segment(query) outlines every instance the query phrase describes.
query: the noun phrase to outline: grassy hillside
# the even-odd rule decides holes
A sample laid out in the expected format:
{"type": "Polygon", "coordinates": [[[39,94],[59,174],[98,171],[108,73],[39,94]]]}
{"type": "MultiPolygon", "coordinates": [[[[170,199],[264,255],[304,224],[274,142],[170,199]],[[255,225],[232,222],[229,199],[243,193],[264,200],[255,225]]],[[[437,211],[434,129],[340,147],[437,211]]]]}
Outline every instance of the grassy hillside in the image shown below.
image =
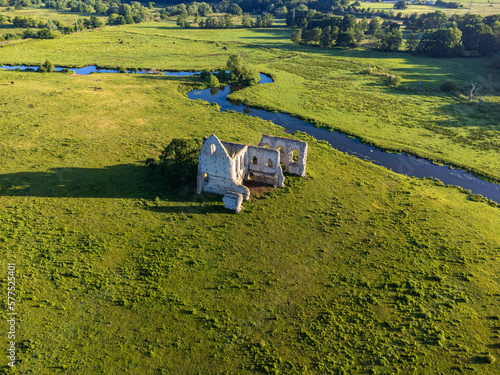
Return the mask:
{"type": "MultiPolygon", "coordinates": [[[[408,178],[338,152],[300,133],[294,137],[309,141],[307,178],[287,176],[284,189],[273,189],[244,203],[244,210],[237,215],[225,210],[219,195],[195,195],[183,185],[171,190],[143,164],[146,158],[156,157],[171,138],[215,134],[223,140],[257,144],[262,133],[284,135],[282,129],[268,122],[230,112],[219,113],[218,107],[187,99],[185,93],[197,84],[194,78],[107,74],[79,76],[0,71],[0,251],[6,276],[8,263],[16,263],[17,355],[21,361],[14,372],[4,368],[5,373],[64,374],[274,374],[463,373],[497,374],[500,370],[499,262],[500,238],[500,209],[437,181],[408,178]]],[[[345,84],[347,94],[353,84],[362,99],[371,88],[382,98],[410,94],[385,88],[375,77],[356,73],[374,61],[361,55],[320,57],[290,50],[284,40],[277,49],[267,49],[265,43],[279,43],[263,36],[251,46],[227,42],[228,52],[212,43],[172,37],[162,30],[141,35],[136,26],[65,37],[56,42],[40,41],[0,49],[1,62],[38,62],[48,58],[57,63],[81,65],[94,62],[126,66],[194,69],[223,66],[229,52],[237,51],[276,77],[277,84],[245,89],[236,95],[257,102],[263,98],[278,109],[281,104],[267,90],[280,90],[292,100],[300,94],[306,104],[316,91],[317,103],[301,105],[309,113],[324,100],[319,94],[335,96],[318,77],[342,77],[329,86],[340,87],[350,77],[360,77],[361,83],[345,84]],[[295,56],[275,62],[262,63],[283,56],[295,56]],[[193,58],[193,49],[196,56],[217,53],[221,55],[193,58]],[[131,44],[118,45],[116,37],[131,44]],[[313,79],[307,83],[303,69],[313,79]],[[298,94],[287,93],[292,86],[298,94]]],[[[415,67],[419,60],[402,61],[390,54],[386,66],[392,69],[415,67]]],[[[2,298],[0,331],[8,332],[6,298],[2,298]]],[[[440,101],[451,100],[432,92],[423,94],[440,101]]],[[[6,296],[6,277],[1,278],[3,289],[6,296]]],[[[347,105],[355,105],[345,94],[347,105]]],[[[262,35],[250,30],[247,35],[262,35]]]]}

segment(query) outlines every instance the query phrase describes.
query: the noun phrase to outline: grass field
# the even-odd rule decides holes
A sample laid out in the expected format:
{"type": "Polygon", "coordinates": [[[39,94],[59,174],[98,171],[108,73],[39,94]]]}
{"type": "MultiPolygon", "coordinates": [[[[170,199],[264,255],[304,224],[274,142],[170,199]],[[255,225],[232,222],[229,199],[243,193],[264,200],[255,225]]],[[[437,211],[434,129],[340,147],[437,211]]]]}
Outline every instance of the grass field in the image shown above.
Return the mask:
{"type": "MultiPolygon", "coordinates": [[[[0,7],[0,14],[9,17],[13,20],[17,16],[30,17],[41,20],[46,21],[50,20],[55,21],[55,20],[60,21],[68,25],[74,26],[77,19],[83,18],[87,18],[94,16],[104,19],[108,17],[96,14],[83,14],[64,11],[57,11],[53,9],[47,9],[43,7],[32,7],[15,10],[11,7],[0,7]]],[[[0,26],[0,36],[9,33],[15,33],[20,34],[26,29],[20,28],[15,28],[13,24],[9,23],[6,23],[0,26]]],[[[39,29],[33,28],[34,31],[39,29]]]]}
{"type": "MultiPolygon", "coordinates": [[[[443,186],[439,181],[408,178],[338,152],[302,134],[294,136],[309,142],[307,178],[287,176],[286,187],[252,197],[238,216],[224,209],[220,196],[196,195],[184,187],[169,190],[144,164],[145,158],[156,157],[171,138],[216,134],[220,139],[257,145],[262,133],[285,135],[272,123],[230,112],[219,113],[218,107],[187,99],[185,93],[198,84],[195,78],[114,74],[80,76],[0,71],[0,251],[6,276],[8,263],[16,263],[17,357],[20,361],[15,371],[4,368],[5,373],[60,374],[361,374],[376,373],[431,374],[468,373],[497,374],[500,370],[500,290],[499,286],[500,210],[456,188],[443,186]]],[[[436,91],[440,79],[461,68],[455,78],[464,83],[478,72],[488,72],[484,60],[426,60],[362,52],[326,52],[294,46],[278,30],[214,31],[198,41],[192,30],[176,31],[151,23],[68,36],[56,41],[36,41],[0,48],[1,63],[36,63],[49,59],[60,65],[90,64],[181,69],[222,68],[229,54],[238,53],[261,70],[272,74],[277,83],[244,89],[235,95],[252,103],[288,111],[329,124],[350,123],[353,131],[362,133],[361,123],[376,129],[366,113],[359,121],[354,113],[389,106],[395,115],[378,109],[376,119],[387,131],[371,132],[382,143],[399,142],[405,147],[416,141],[393,135],[398,117],[408,120],[396,130],[403,135],[419,128],[423,135],[445,126],[438,121],[461,103],[436,91]],[[372,64],[401,73],[408,87],[422,76],[424,92],[390,89],[362,71],[372,64]],[[402,99],[418,103],[406,108],[402,99]]],[[[439,147],[450,154],[459,142],[428,136],[421,149],[434,154],[439,147]]],[[[496,113],[463,112],[465,126],[496,119],[496,113]]],[[[492,149],[477,158],[496,174],[492,149]]],[[[6,298],[2,298],[0,331],[8,332],[6,298]]],[[[481,142],[462,146],[472,156],[481,142]]],[[[6,295],[6,277],[1,277],[2,289],[6,295]]],[[[485,104],[496,100],[493,92],[485,104]]]]}
{"type": "Polygon", "coordinates": [[[393,3],[361,2],[361,8],[370,8],[373,10],[384,10],[389,11],[393,10],[396,14],[400,12],[404,14],[420,13],[429,13],[437,11],[441,11],[445,13],[449,16],[453,14],[458,14],[462,15],[467,13],[478,14],[482,16],[486,16],[500,13],[500,4],[494,1],[484,0],[475,0],[471,1],[462,0],[445,1],[447,2],[456,2],[464,6],[461,8],[453,9],[438,7],[434,5],[417,5],[409,4],[408,8],[404,10],[399,10],[393,9],[394,5],[393,3]]]}

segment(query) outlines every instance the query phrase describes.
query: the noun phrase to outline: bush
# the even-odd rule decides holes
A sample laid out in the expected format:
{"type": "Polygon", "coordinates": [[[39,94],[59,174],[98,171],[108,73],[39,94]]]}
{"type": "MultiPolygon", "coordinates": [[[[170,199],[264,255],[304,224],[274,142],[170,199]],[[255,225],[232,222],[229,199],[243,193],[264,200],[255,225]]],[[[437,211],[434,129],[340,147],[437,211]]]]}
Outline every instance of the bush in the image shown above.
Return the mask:
{"type": "Polygon", "coordinates": [[[54,65],[51,61],[47,60],[44,63],[39,65],[38,73],[39,72],[44,73],[48,72],[52,72],[54,67],[54,65]]]}
{"type": "Polygon", "coordinates": [[[460,90],[458,85],[455,81],[449,80],[447,80],[441,84],[440,89],[445,92],[451,92],[460,90]]]}
{"type": "Polygon", "coordinates": [[[366,68],[363,72],[365,74],[369,75],[373,75],[374,73],[374,69],[371,67],[366,68]]]}
{"type": "Polygon", "coordinates": [[[202,71],[200,75],[200,80],[204,82],[208,81],[210,79],[211,73],[209,70],[206,69],[202,71]]]}
{"type": "Polygon", "coordinates": [[[56,38],[56,34],[51,30],[48,29],[48,28],[44,28],[37,33],[37,37],[40,39],[54,39],[56,38]]]}
{"type": "Polygon", "coordinates": [[[210,87],[219,87],[220,85],[220,83],[217,77],[213,75],[211,75],[210,78],[209,83],[210,87]]]}
{"type": "Polygon", "coordinates": [[[389,86],[394,87],[395,87],[399,86],[402,81],[402,78],[398,75],[393,74],[388,76],[386,82],[389,86]]]}

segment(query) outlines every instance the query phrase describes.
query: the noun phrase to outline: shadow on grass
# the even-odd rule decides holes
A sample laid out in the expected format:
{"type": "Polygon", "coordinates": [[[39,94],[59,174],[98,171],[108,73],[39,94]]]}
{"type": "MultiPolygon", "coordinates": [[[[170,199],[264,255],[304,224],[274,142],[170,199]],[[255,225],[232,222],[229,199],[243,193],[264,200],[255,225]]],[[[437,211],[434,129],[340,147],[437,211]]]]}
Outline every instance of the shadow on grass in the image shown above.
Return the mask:
{"type": "Polygon", "coordinates": [[[62,197],[89,198],[155,198],[154,190],[151,184],[151,170],[145,166],[130,164],[120,164],[103,168],[53,168],[46,172],[22,172],[0,175],[0,196],[62,197]]]}
{"type": "Polygon", "coordinates": [[[194,194],[195,184],[174,184],[167,187],[165,177],[156,176],[149,167],[135,164],[121,164],[102,168],[53,168],[46,172],[20,172],[0,175],[0,196],[25,197],[72,198],[130,198],[143,200],[143,209],[159,213],[177,213],[192,214],[225,213],[231,212],[223,208],[221,195],[205,193],[194,194]]]}

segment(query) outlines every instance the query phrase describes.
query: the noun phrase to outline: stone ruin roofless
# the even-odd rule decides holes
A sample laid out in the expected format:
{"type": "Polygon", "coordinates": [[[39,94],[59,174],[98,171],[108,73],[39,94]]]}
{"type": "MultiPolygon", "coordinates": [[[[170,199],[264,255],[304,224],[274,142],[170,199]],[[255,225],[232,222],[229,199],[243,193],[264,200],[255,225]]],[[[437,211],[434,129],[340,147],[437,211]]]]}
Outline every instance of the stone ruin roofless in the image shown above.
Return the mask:
{"type": "Polygon", "coordinates": [[[250,190],[242,183],[251,179],[277,187],[284,187],[284,172],[301,176],[305,176],[306,171],[307,143],[303,141],[266,135],[262,136],[259,146],[240,144],[221,141],[213,134],[209,137],[203,139],[203,145],[199,154],[199,159],[197,181],[197,195],[204,191],[223,195],[223,201],[226,208],[240,212],[243,200],[248,200],[250,196],[250,190]],[[299,155],[294,162],[294,152],[299,155]],[[281,163],[286,168],[282,171],[281,163]]]}

